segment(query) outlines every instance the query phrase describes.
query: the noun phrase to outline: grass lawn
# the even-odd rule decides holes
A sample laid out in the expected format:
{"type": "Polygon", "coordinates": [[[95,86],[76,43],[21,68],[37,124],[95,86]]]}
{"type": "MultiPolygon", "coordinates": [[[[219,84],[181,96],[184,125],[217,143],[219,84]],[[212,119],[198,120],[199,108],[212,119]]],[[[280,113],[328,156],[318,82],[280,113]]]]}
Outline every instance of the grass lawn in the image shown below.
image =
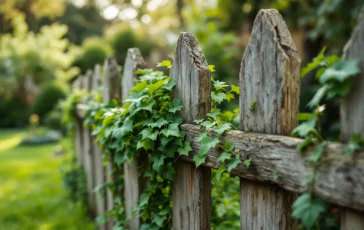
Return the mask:
{"type": "Polygon", "coordinates": [[[67,192],[62,186],[61,174],[59,168],[63,161],[63,157],[54,157],[53,154],[54,147],[60,144],[69,148],[69,140],[66,139],[57,144],[52,144],[37,146],[17,146],[25,132],[21,130],[0,130],[0,230],[34,230],[38,229],[45,230],[90,230],[95,228],[92,222],[86,218],[86,211],[78,204],[73,203],[67,196],[67,192]]]}

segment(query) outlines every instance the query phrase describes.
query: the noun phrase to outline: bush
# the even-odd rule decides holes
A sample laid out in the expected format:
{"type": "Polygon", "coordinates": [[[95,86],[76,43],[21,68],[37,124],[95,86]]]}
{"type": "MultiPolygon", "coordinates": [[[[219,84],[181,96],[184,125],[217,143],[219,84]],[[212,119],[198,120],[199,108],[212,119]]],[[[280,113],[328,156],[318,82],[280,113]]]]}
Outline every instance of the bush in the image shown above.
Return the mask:
{"type": "Polygon", "coordinates": [[[147,57],[151,54],[152,49],[156,47],[156,44],[149,40],[144,38],[141,40],[136,36],[132,30],[127,30],[125,31],[121,31],[117,33],[112,37],[111,41],[111,45],[113,49],[114,53],[114,55],[118,64],[123,65],[125,61],[127,53],[127,49],[135,47],[139,49],[143,57],[147,57]]]}
{"type": "Polygon", "coordinates": [[[36,114],[40,117],[40,118],[42,124],[47,114],[54,109],[60,100],[60,99],[64,99],[66,96],[65,92],[59,87],[51,84],[45,87],[44,90],[37,95],[31,107],[31,113],[36,114]]]}
{"type": "Polygon", "coordinates": [[[44,120],[44,125],[48,128],[54,130],[56,130],[64,134],[65,134],[65,129],[62,124],[62,118],[63,116],[61,111],[57,110],[54,110],[47,114],[44,120]]]}
{"type": "Polygon", "coordinates": [[[27,136],[21,141],[20,145],[39,145],[55,143],[59,141],[62,137],[62,136],[59,132],[50,130],[45,130],[40,133],[34,132],[29,132],[27,136]]]}
{"type": "Polygon", "coordinates": [[[86,40],[85,41],[82,46],[82,51],[73,64],[73,66],[79,67],[81,71],[82,74],[85,74],[87,70],[93,70],[94,66],[98,64],[102,65],[104,62],[107,56],[111,54],[111,49],[106,41],[97,38],[94,38],[86,40]]]}
{"type": "Polygon", "coordinates": [[[0,96],[0,128],[10,128],[21,127],[25,126],[28,122],[28,114],[26,108],[22,102],[16,98],[8,98],[0,96]]]}

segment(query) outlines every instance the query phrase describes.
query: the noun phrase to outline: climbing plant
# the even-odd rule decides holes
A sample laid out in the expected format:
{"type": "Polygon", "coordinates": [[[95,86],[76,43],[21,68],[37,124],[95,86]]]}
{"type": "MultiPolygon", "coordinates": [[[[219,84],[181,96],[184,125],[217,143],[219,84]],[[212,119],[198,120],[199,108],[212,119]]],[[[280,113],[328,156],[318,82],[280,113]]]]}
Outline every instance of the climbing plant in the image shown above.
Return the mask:
{"type": "MultiPolygon", "coordinates": [[[[307,106],[314,111],[311,113],[299,113],[298,120],[302,121],[300,125],[293,130],[292,135],[304,138],[304,141],[298,146],[298,150],[302,152],[311,146],[314,146],[309,158],[308,165],[313,168],[313,174],[302,183],[308,184],[310,188],[308,192],[300,195],[293,205],[292,217],[300,219],[300,224],[307,229],[311,229],[314,225],[320,230],[320,224],[328,228],[335,228],[337,225],[336,217],[332,214],[337,214],[337,208],[333,208],[331,214],[326,211],[331,206],[319,198],[315,197],[314,191],[315,183],[315,175],[320,165],[328,157],[323,155],[325,147],[325,141],[321,131],[320,119],[325,112],[325,107],[324,102],[330,100],[336,100],[348,94],[351,88],[352,84],[351,78],[359,73],[358,63],[354,60],[342,60],[335,55],[327,56],[324,55],[325,49],[323,49],[315,59],[301,70],[301,76],[303,77],[310,72],[316,70],[316,79],[319,81],[320,87],[315,94],[307,106]]],[[[351,154],[362,146],[364,141],[354,134],[352,139],[349,144],[345,147],[345,154],[351,154]]]]}

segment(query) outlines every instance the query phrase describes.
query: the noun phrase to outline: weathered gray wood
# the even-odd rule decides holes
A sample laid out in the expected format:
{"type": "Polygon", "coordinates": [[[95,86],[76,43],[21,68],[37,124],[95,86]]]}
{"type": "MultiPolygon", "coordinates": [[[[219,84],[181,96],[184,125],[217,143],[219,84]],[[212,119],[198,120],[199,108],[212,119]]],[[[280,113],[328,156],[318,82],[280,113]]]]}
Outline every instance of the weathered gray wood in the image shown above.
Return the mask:
{"type": "MultiPolygon", "coordinates": [[[[105,183],[106,179],[104,174],[103,157],[103,152],[98,146],[95,141],[95,137],[92,138],[93,146],[93,158],[94,164],[95,186],[96,186],[94,189],[98,186],[105,183]]],[[[99,192],[101,193],[100,195],[96,194],[96,214],[97,216],[101,216],[107,211],[106,204],[105,193],[106,195],[106,189],[103,189],[99,192]]],[[[100,86],[101,80],[100,73],[101,75],[101,66],[97,64],[94,69],[92,83],[92,89],[93,91],[97,91],[100,86]]],[[[99,227],[100,230],[104,230],[108,228],[106,224],[100,224],[99,227]]]]}
{"type": "MultiPolygon", "coordinates": [[[[231,131],[222,136],[222,142],[230,140],[241,154],[242,162],[252,156],[252,165],[248,168],[242,163],[229,174],[254,181],[261,182],[268,184],[274,184],[284,189],[298,193],[303,193],[308,191],[309,186],[301,183],[313,173],[312,168],[306,166],[309,161],[309,157],[312,149],[308,149],[307,152],[301,154],[297,151],[297,147],[303,140],[290,137],[265,134],[247,133],[240,131],[231,131]],[[275,181],[274,176],[276,171],[279,172],[279,178],[275,181]]],[[[364,181],[361,176],[364,169],[364,151],[359,152],[355,162],[351,165],[351,157],[343,154],[343,145],[339,143],[334,143],[330,142],[325,147],[324,159],[316,174],[316,178],[314,190],[315,195],[329,202],[359,210],[364,211],[364,181]]],[[[199,152],[199,144],[196,140],[201,133],[199,126],[184,124],[180,127],[186,132],[186,139],[191,142],[193,150],[188,158],[183,157],[179,159],[192,162],[193,156],[199,152]]],[[[204,166],[218,169],[221,164],[216,162],[221,153],[215,150],[210,150],[204,166]]]]}
{"type": "MultiPolygon", "coordinates": [[[[139,229],[140,223],[138,212],[133,214],[133,210],[137,207],[137,202],[139,197],[143,190],[143,179],[137,175],[144,175],[137,169],[142,170],[141,165],[143,161],[147,161],[147,154],[141,154],[140,158],[134,158],[132,162],[129,165],[126,161],[124,164],[124,186],[125,208],[127,216],[131,218],[128,224],[130,229],[139,229]]],[[[145,68],[146,66],[145,62],[138,48],[130,48],[128,50],[126,59],[124,65],[123,75],[122,82],[122,97],[123,99],[127,98],[129,92],[134,86],[137,79],[136,78],[135,71],[140,68],[145,68]]]]}
{"type": "MultiPolygon", "coordinates": [[[[222,142],[231,141],[235,147],[241,154],[242,161],[252,156],[252,165],[248,168],[242,164],[238,165],[230,174],[254,181],[270,184],[274,184],[284,189],[298,193],[303,193],[308,191],[308,185],[302,185],[302,181],[308,178],[313,173],[312,168],[306,166],[309,160],[312,149],[308,149],[304,154],[297,151],[297,146],[304,140],[291,137],[266,134],[248,133],[240,131],[231,131],[222,136],[222,142]],[[279,178],[275,181],[274,176],[275,171],[279,172],[279,178]]],[[[315,195],[329,202],[360,211],[364,211],[364,182],[361,176],[364,169],[364,150],[358,153],[354,164],[350,164],[352,160],[351,156],[343,154],[344,145],[340,143],[329,142],[325,147],[324,159],[316,174],[316,178],[314,191],[315,195]],[[351,175],[359,175],[354,177],[351,175]],[[355,187],[351,186],[355,183],[355,187]]],[[[200,126],[188,124],[183,124],[180,128],[186,132],[186,139],[191,142],[193,150],[188,157],[181,157],[178,159],[189,162],[193,162],[193,156],[199,152],[199,144],[196,140],[201,133],[200,126]]],[[[221,164],[216,162],[221,153],[215,150],[212,150],[207,153],[206,163],[202,166],[218,169],[221,164]]],[[[79,105],[77,114],[83,116],[84,106],[79,105]]],[[[216,137],[212,132],[211,137],[216,137]]]]}
{"type": "MultiPolygon", "coordinates": [[[[211,74],[204,56],[201,49],[192,33],[181,33],[179,37],[174,57],[171,73],[171,77],[176,79],[176,87],[174,93],[175,98],[181,99],[181,103],[185,108],[180,112],[186,123],[192,123],[194,119],[205,117],[210,110],[211,78],[211,74]]],[[[202,229],[206,230],[210,229],[211,215],[211,170],[208,168],[200,167],[196,169],[195,165],[178,160],[174,165],[176,172],[175,179],[173,183],[173,229],[202,229]]]]}
{"type": "MultiPolygon", "coordinates": [[[[76,154],[78,164],[83,168],[84,168],[84,157],[82,153],[83,153],[83,129],[82,120],[81,120],[78,118],[76,118],[76,121],[74,133],[74,142],[75,146],[74,146],[76,154]]],[[[77,92],[83,89],[83,76],[78,76],[74,83],[74,90],[77,92]]]]}
{"type": "MultiPolygon", "coordinates": [[[[298,124],[296,117],[299,112],[300,68],[300,59],[292,38],[283,19],[277,10],[267,9],[259,12],[255,20],[250,38],[241,63],[240,80],[240,105],[241,129],[253,132],[275,134],[289,135],[298,124]],[[257,103],[252,107],[253,100],[257,103]]],[[[276,186],[251,182],[241,179],[241,197],[240,201],[241,229],[270,229],[274,230],[287,229],[296,229],[297,221],[291,217],[291,207],[297,196],[276,186]]]]}
{"type": "MultiPolygon", "coordinates": [[[[94,178],[94,173],[93,169],[94,169],[93,163],[92,150],[93,145],[92,142],[91,129],[89,128],[83,128],[83,149],[84,153],[83,153],[86,177],[87,181],[88,201],[89,212],[92,217],[94,216],[95,208],[95,195],[93,191],[94,185],[95,187],[94,178]]],[[[87,91],[91,91],[92,75],[92,71],[88,70],[86,74],[83,79],[83,86],[87,91]]],[[[85,104],[88,101],[84,101],[85,104]]]]}
{"type": "MultiPolygon", "coordinates": [[[[343,141],[345,142],[349,141],[353,133],[359,134],[362,137],[364,137],[364,8],[362,8],[357,24],[350,39],[344,49],[343,58],[348,59],[355,59],[359,61],[359,66],[361,73],[355,77],[352,90],[341,102],[341,136],[343,141]]],[[[355,230],[364,229],[364,212],[357,212],[349,209],[341,210],[341,229],[344,230],[348,229],[355,230]]],[[[350,174],[348,178],[363,177],[364,171],[357,171],[357,174],[350,174]]],[[[353,194],[357,185],[353,180],[347,185],[353,187],[353,194]]],[[[347,163],[350,165],[357,161],[353,155],[352,162],[347,163]]]]}
{"type": "MultiPolygon", "coordinates": [[[[116,99],[117,101],[121,101],[121,79],[118,67],[116,61],[113,57],[109,57],[105,60],[104,67],[103,90],[103,102],[106,103],[112,99],[116,99]]],[[[115,167],[113,171],[113,155],[111,154],[110,158],[106,166],[106,179],[108,183],[112,182],[117,177],[121,175],[120,173],[118,176],[118,171],[115,167]]],[[[113,210],[114,197],[118,194],[115,190],[114,194],[107,188],[106,195],[106,202],[107,210],[113,210]]],[[[107,229],[109,230],[113,229],[113,225],[114,225],[112,220],[107,222],[107,229]]]]}

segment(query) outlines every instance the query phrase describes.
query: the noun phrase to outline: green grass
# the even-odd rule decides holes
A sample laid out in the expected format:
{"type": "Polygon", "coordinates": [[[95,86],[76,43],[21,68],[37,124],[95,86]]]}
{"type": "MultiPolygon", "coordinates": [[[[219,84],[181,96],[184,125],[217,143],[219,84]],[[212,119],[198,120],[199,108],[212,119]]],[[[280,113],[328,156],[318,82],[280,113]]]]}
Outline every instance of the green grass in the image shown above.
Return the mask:
{"type": "Polygon", "coordinates": [[[59,169],[63,161],[63,157],[57,157],[53,156],[53,151],[56,146],[60,144],[69,148],[69,140],[65,139],[61,143],[37,146],[17,146],[21,139],[25,135],[25,131],[18,130],[12,131],[0,131],[0,230],[33,230],[37,229],[46,230],[88,230],[95,229],[93,223],[86,216],[86,210],[78,204],[71,201],[67,196],[67,192],[62,186],[62,176],[59,169]]]}

